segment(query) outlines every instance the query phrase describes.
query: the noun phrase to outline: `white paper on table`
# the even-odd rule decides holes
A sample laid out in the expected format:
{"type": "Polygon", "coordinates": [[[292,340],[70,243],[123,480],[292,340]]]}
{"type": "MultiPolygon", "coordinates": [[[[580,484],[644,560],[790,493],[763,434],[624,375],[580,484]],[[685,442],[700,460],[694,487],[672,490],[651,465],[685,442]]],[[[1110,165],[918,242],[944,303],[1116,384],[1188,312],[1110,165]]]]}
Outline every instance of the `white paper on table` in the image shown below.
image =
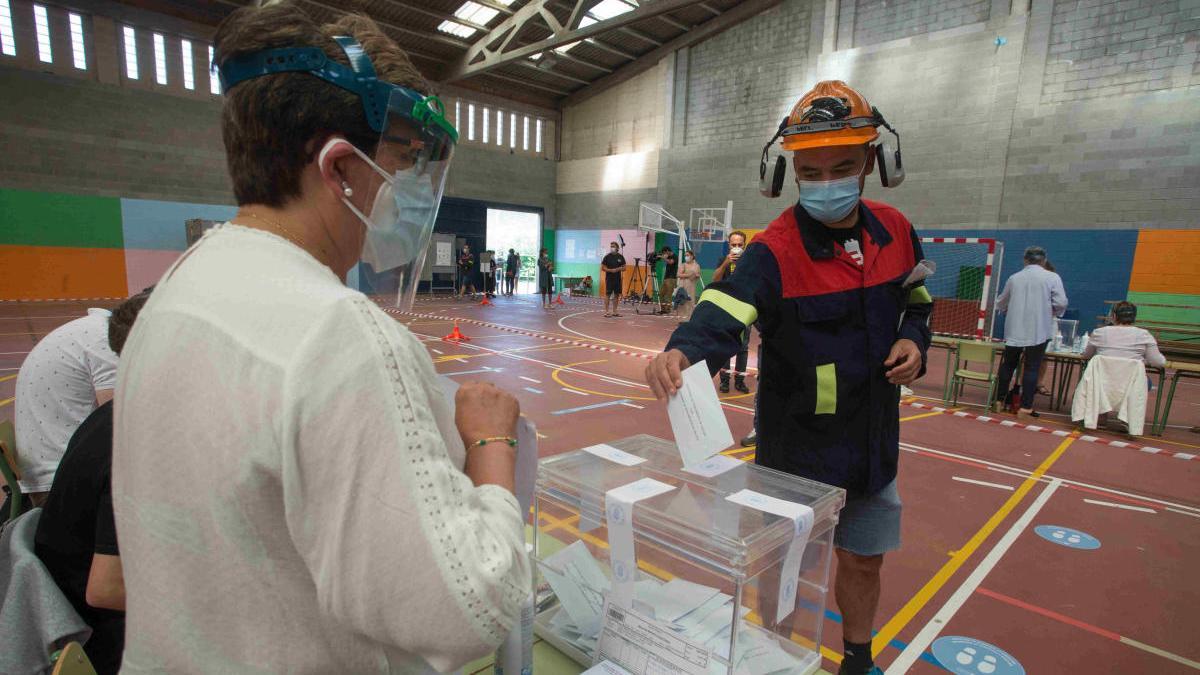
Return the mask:
{"type": "Polygon", "coordinates": [[[809,506],[776,498],[746,489],[725,497],[728,501],[793,520],[794,527],[793,539],[783,561],[778,592],[776,623],[780,622],[795,610],[797,587],[800,568],[805,548],[814,523],[815,514],[809,506]]]}
{"type": "Polygon", "coordinates": [[[718,454],[703,462],[692,466],[684,466],[683,471],[704,477],[711,478],[722,474],[744,464],[744,462],[725,455],[718,454]]]}
{"type": "Polygon", "coordinates": [[[706,675],[710,659],[709,650],[701,645],[680,636],[666,626],[630,610],[616,607],[609,603],[604,610],[605,617],[596,652],[595,662],[611,661],[623,667],[634,675],[706,675]]]}
{"type": "MultiPolygon", "coordinates": [[[[678,617],[675,621],[675,625],[685,634],[693,634],[700,624],[712,614],[732,601],[732,596],[722,593],[718,593],[684,615],[678,617]]],[[[731,608],[726,608],[725,611],[731,612],[731,608]]]]}
{"type": "Polygon", "coordinates": [[[605,444],[599,444],[584,448],[583,451],[608,460],[626,466],[633,466],[645,462],[646,459],[626,452],[612,446],[605,444]]]}
{"type": "Polygon", "coordinates": [[[608,579],[581,539],[538,563],[543,573],[562,606],[582,635],[591,636],[598,632],[603,622],[602,612],[605,602],[604,597],[610,586],[608,579]]]}
{"type": "Polygon", "coordinates": [[[629,671],[609,661],[604,660],[585,671],[580,675],[632,675],[629,671]]]}
{"type": "Polygon", "coordinates": [[[733,444],[733,437],[716,392],[707,364],[703,361],[684,370],[682,374],[683,386],[669,400],[667,406],[668,414],[676,444],[682,457],[684,466],[693,466],[702,463],[710,457],[733,444]]]}
{"type": "Polygon", "coordinates": [[[622,486],[608,490],[605,497],[605,507],[613,582],[610,600],[620,607],[629,609],[632,605],[637,567],[632,526],[633,506],[636,502],[674,490],[674,486],[649,478],[643,478],[622,486]]]}

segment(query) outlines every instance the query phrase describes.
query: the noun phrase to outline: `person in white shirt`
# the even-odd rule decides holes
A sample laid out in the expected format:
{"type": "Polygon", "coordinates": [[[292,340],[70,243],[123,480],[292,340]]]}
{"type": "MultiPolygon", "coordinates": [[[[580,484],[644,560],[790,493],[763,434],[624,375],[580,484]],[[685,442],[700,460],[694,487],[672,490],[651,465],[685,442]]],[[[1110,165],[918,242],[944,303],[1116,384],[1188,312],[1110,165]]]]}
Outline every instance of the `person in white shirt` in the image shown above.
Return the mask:
{"type": "Polygon", "coordinates": [[[1084,348],[1083,355],[1086,359],[1098,355],[1139,360],[1149,367],[1163,367],[1166,363],[1165,356],[1160,352],[1155,338],[1149,331],[1133,325],[1136,320],[1137,308],[1133,303],[1123,301],[1115,304],[1112,311],[1113,324],[1095,329],[1090,336],[1088,345],[1084,348]]]}
{"type": "Polygon", "coordinates": [[[532,572],[524,544],[524,517],[513,494],[517,401],[488,383],[462,383],[453,411],[441,392],[430,357],[418,339],[367,297],[341,283],[360,257],[376,271],[397,269],[403,304],[410,303],[430,235],[457,133],[403,51],[368,18],[351,14],[323,27],[288,3],[232,11],[215,32],[215,63],[224,86],[223,137],[238,211],[233,221],[211,230],[164,275],[128,338],[115,392],[113,497],[126,589],[126,643],[121,672],[280,672],[303,673],[447,672],[490,652],[508,635],[531,589],[532,572]]]}
{"type": "Polygon", "coordinates": [[[1039,367],[1047,346],[1055,331],[1054,318],[1063,316],[1069,303],[1060,275],[1043,268],[1047,253],[1041,247],[1031,246],[1024,251],[1024,268],[1009,278],[997,299],[996,308],[1005,314],[1005,348],[998,374],[997,397],[994,407],[1000,408],[1010,389],[1013,375],[1023,359],[1024,369],[1020,384],[1021,400],[1018,417],[1027,417],[1032,415],[1037,385],[1039,367]]]}
{"type": "Polygon", "coordinates": [[[44,337],[28,354],[17,375],[14,409],[14,420],[19,467],[22,477],[19,483],[22,493],[28,495],[35,506],[40,506],[51,487],[55,472],[65,452],[68,441],[85,418],[100,405],[112,399],[116,379],[118,358],[108,346],[108,321],[111,313],[105,309],[91,308],[85,316],[62,325],[44,337]]]}

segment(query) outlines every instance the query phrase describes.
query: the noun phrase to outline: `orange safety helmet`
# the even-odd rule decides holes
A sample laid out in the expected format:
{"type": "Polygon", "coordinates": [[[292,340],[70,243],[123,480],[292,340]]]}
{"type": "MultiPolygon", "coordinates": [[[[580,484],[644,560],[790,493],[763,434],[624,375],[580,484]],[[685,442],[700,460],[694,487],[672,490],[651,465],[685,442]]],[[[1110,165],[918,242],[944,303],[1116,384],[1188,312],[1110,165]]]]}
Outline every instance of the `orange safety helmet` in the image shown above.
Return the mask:
{"type": "Polygon", "coordinates": [[[781,131],[782,147],[786,152],[818,147],[861,145],[874,142],[879,136],[878,128],[880,121],[877,112],[861,94],[840,80],[826,80],[818,83],[795,104],[781,131]]]}

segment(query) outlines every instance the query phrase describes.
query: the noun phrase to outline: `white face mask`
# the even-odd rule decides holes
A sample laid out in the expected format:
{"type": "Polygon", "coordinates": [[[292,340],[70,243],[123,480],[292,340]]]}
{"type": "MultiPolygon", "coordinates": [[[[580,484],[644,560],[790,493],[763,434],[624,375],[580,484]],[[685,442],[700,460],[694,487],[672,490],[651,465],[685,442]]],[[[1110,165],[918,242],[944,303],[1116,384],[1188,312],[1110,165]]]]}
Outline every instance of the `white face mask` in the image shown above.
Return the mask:
{"type": "MultiPolygon", "coordinates": [[[[362,213],[347,197],[342,197],[343,203],[363,222],[367,229],[361,258],[377,272],[393,269],[412,262],[421,254],[420,239],[436,205],[433,186],[429,175],[418,175],[413,171],[399,171],[391,176],[354,146],[350,148],[385,180],[377,192],[369,215],[362,213]]],[[[347,142],[335,138],[330,140],[322,151],[322,156],[333,144],[347,142]]]]}

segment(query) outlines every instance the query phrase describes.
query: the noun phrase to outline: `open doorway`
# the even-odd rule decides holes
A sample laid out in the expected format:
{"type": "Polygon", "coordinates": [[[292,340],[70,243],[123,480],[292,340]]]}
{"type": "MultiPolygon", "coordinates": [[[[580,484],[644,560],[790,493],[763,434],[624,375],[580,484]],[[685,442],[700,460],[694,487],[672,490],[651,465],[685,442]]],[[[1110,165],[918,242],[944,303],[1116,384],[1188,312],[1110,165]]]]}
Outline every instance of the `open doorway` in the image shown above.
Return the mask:
{"type": "MultiPolygon", "coordinates": [[[[531,293],[535,292],[536,270],[536,262],[541,239],[542,213],[535,211],[524,211],[487,208],[486,248],[495,252],[498,264],[502,268],[511,247],[522,258],[516,293],[531,293]]],[[[503,292],[504,277],[502,272],[497,284],[497,292],[503,292]]]]}

